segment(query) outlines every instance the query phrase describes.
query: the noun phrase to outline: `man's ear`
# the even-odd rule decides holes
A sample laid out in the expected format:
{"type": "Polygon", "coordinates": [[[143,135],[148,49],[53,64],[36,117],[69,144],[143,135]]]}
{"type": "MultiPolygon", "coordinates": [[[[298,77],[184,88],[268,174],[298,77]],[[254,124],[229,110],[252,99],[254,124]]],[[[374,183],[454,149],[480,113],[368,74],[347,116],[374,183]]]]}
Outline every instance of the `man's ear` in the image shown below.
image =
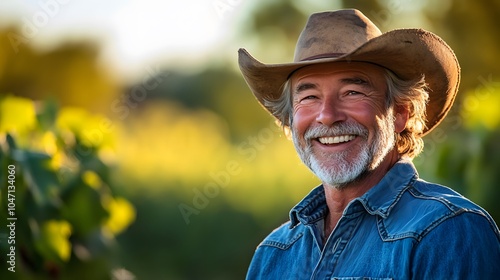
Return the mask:
{"type": "Polygon", "coordinates": [[[409,110],[407,106],[401,106],[395,106],[394,111],[394,122],[395,132],[397,133],[401,133],[406,127],[409,117],[409,110]]]}

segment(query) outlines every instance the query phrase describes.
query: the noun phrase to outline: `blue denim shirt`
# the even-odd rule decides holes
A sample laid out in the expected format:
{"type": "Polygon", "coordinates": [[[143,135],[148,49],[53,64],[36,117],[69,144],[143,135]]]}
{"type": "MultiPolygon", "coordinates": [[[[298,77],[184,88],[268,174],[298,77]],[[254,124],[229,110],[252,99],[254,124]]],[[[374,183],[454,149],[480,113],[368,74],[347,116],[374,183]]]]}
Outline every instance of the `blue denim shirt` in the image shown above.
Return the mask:
{"type": "Polygon", "coordinates": [[[350,201],[336,227],[325,243],[322,244],[323,221],[327,208],[323,186],[316,188],[291,210],[290,221],[273,231],[258,247],[248,270],[247,279],[500,279],[500,231],[487,212],[459,194],[446,187],[426,182],[420,179],[412,163],[407,161],[398,161],[380,182],[362,196],[350,201]]]}

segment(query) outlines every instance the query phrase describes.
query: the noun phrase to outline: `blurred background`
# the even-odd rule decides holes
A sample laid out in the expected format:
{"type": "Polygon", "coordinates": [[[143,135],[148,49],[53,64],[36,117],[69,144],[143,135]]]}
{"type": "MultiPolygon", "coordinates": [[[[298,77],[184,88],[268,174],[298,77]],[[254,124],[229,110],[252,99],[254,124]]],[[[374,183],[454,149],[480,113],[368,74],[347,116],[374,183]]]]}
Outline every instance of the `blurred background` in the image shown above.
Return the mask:
{"type": "Polygon", "coordinates": [[[397,0],[388,1],[210,0],[167,1],[139,0],[82,1],[72,0],[5,0],[0,3],[0,220],[0,279],[242,279],[257,245],[270,231],[288,219],[288,211],[319,182],[300,162],[291,143],[253,98],[237,68],[237,49],[243,47],[264,63],[292,62],[295,42],[309,14],[317,11],[356,7],[374,21],[383,32],[396,28],[423,28],[438,34],[454,49],[462,67],[461,88],[453,109],[442,125],[426,138],[425,152],[414,160],[422,178],[450,186],[489,211],[496,221],[500,223],[500,128],[500,31],[500,2],[492,0],[476,1],[421,1],[397,0]],[[12,231],[4,226],[8,217],[16,217],[15,240],[15,273],[8,270],[12,231]],[[8,196],[7,185],[15,185],[15,200],[8,196]]]}

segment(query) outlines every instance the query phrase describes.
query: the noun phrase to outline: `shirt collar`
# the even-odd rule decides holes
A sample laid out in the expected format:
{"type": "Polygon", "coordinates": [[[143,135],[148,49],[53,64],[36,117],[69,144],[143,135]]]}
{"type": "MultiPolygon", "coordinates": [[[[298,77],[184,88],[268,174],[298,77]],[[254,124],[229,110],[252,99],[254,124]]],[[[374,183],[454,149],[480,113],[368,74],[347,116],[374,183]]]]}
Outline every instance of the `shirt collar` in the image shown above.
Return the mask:
{"type": "MultiPolygon", "coordinates": [[[[359,211],[361,204],[365,211],[372,215],[378,215],[384,218],[388,217],[392,208],[397,202],[407,188],[412,185],[412,182],[418,178],[418,174],[412,162],[404,159],[397,162],[382,179],[380,182],[370,189],[363,195],[351,201],[344,211],[344,215],[346,215],[359,211]]],[[[291,228],[295,227],[299,222],[306,225],[314,223],[323,218],[328,210],[326,203],[324,188],[320,185],[312,190],[309,194],[290,211],[291,228]]]]}

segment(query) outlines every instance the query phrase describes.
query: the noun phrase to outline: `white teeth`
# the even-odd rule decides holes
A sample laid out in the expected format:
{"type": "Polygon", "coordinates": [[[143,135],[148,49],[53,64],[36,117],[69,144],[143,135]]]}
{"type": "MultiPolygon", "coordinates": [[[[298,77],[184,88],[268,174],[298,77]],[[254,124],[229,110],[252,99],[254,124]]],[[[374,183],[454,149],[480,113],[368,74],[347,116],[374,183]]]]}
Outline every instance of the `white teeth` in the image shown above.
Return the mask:
{"type": "Polygon", "coordinates": [[[356,136],[354,135],[341,135],[343,136],[327,137],[322,137],[318,138],[319,142],[320,142],[323,144],[336,144],[353,140],[356,136]]]}

